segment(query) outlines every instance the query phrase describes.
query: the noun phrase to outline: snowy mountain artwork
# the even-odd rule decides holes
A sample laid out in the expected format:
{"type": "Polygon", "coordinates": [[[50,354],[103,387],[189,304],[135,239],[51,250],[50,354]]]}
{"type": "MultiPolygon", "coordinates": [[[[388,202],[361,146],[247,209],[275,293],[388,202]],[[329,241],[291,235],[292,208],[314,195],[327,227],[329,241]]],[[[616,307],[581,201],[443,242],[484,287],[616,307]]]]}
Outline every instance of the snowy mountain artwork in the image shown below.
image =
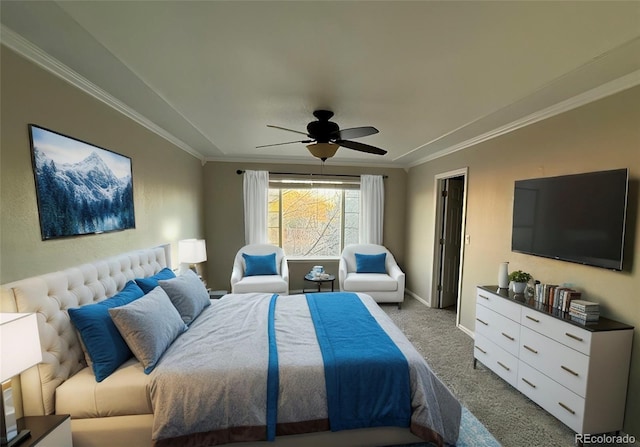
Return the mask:
{"type": "Polygon", "coordinates": [[[62,237],[91,234],[135,228],[135,223],[131,159],[127,157],[31,124],[29,125],[31,141],[32,157],[38,202],[41,230],[43,240],[62,237]]]}

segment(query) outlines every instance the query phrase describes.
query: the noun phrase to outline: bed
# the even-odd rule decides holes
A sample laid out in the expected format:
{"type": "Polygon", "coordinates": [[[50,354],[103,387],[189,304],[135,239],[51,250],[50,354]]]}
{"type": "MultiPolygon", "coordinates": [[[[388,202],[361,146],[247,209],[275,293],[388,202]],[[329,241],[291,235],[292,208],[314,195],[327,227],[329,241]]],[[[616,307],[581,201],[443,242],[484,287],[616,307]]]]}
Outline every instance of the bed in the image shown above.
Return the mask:
{"type": "Polygon", "coordinates": [[[121,296],[135,279],[155,277],[171,266],[168,245],[128,253],[65,270],[2,285],[2,312],[37,312],[44,362],[20,375],[18,388],[23,415],[71,414],[74,446],[194,446],[233,443],[237,445],[387,445],[429,441],[437,445],[456,444],[461,416],[460,404],[381,308],[368,295],[335,293],[280,296],[273,294],[230,294],[203,304],[197,315],[187,321],[182,310],[163,308],[165,301],[154,301],[151,308],[141,307],[164,294],[158,286],[134,302],[110,309],[113,320],[136,354],[98,382],[96,372],[87,362],[79,329],[69,319],[79,308],[121,296]],[[138,341],[152,344],[153,360],[137,347],[138,341]],[[171,338],[159,354],[153,350],[163,337],[171,338]]]}

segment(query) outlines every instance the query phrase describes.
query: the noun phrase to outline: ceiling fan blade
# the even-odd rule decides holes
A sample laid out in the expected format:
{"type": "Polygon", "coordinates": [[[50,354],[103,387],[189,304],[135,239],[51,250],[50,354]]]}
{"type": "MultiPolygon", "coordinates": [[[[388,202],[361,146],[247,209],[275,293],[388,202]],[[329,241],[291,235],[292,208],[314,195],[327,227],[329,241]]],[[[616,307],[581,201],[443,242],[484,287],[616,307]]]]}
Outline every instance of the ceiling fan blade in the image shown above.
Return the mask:
{"type": "Polygon", "coordinates": [[[298,140],[300,141],[295,141],[287,142],[272,144],[256,146],[256,148],[260,148],[276,146],[289,144],[298,143],[310,143],[314,141],[315,140],[298,140]]]}
{"type": "Polygon", "coordinates": [[[359,127],[344,129],[336,131],[331,133],[331,139],[344,140],[363,137],[375,134],[379,132],[375,127],[369,126],[365,126],[363,127],[359,127]]]}
{"type": "Polygon", "coordinates": [[[336,143],[337,144],[344,147],[358,151],[379,155],[385,155],[388,151],[373,146],[357,142],[344,140],[337,140],[336,143]]]}
{"type": "Polygon", "coordinates": [[[310,136],[305,132],[294,130],[278,126],[272,125],[267,125],[267,127],[274,128],[287,131],[296,133],[301,134],[306,136],[310,136]]]}

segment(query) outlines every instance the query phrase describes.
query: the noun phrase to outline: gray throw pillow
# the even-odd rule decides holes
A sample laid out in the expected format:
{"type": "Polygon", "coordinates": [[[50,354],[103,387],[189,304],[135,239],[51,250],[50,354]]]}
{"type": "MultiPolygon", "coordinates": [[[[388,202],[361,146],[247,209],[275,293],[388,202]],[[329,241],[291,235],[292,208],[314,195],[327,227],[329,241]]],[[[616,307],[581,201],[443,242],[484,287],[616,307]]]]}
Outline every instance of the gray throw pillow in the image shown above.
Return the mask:
{"type": "Polygon", "coordinates": [[[116,327],[135,356],[143,365],[145,374],[149,374],[154,368],[162,355],[177,337],[187,329],[178,312],[167,295],[161,287],[157,287],[146,295],[126,305],[109,309],[109,313],[116,327]]]}
{"type": "Polygon", "coordinates": [[[200,278],[192,271],[188,270],[183,274],[175,278],[167,280],[159,280],[158,283],[167,294],[183,320],[187,325],[191,324],[195,319],[211,302],[209,298],[209,294],[200,278]]]}

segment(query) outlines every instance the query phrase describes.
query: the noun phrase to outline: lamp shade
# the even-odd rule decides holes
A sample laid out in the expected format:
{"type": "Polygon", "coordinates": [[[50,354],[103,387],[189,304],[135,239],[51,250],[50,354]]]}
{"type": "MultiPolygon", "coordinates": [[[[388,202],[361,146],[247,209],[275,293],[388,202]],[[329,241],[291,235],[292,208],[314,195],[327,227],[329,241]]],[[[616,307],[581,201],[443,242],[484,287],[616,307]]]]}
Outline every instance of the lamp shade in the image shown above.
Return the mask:
{"type": "Polygon", "coordinates": [[[334,156],[336,152],[340,146],[334,143],[315,143],[306,146],[310,153],[315,157],[322,159],[323,161],[334,156]]]}
{"type": "Polygon", "coordinates": [[[179,241],[179,263],[194,264],[203,262],[207,260],[206,245],[205,240],[201,239],[187,239],[179,241]]]}
{"type": "Polygon", "coordinates": [[[0,371],[0,383],[8,380],[42,361],[42,356],[36,313],[0,313],[0,352],[1,356],[0,371]]]}

